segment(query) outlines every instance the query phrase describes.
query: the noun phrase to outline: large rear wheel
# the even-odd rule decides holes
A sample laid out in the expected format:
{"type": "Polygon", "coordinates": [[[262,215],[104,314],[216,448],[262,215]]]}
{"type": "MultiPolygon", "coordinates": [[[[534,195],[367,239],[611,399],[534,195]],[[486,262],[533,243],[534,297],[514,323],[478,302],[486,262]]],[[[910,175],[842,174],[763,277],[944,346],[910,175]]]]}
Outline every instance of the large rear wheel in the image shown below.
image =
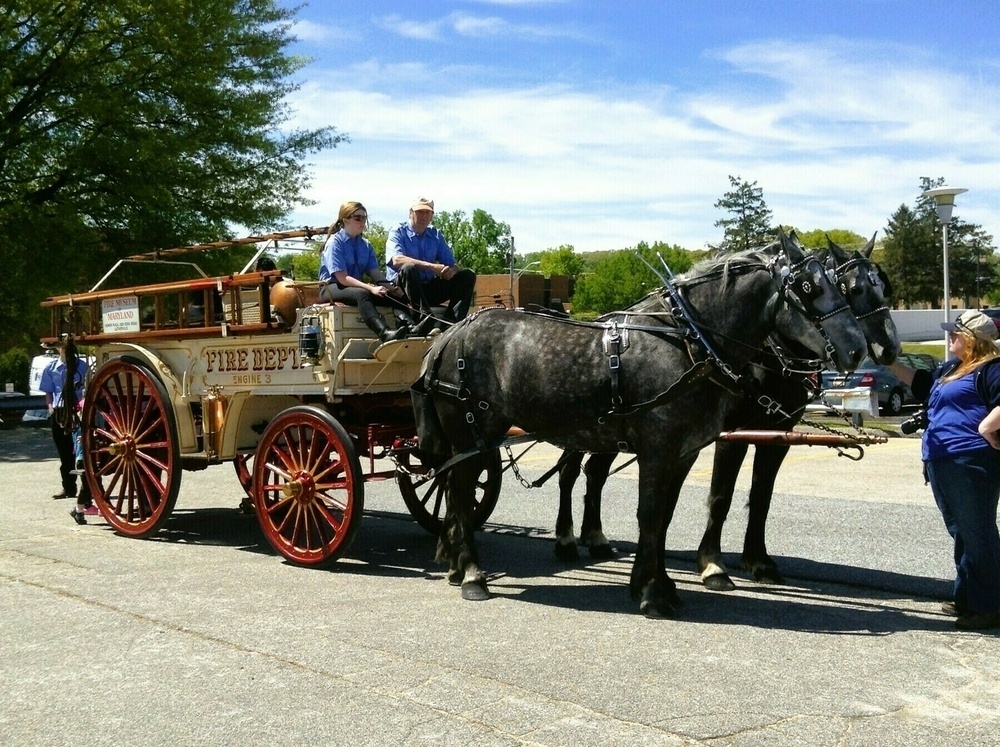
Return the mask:
{"type": "MultiPolygon", "coordinates": [[[[440,534],[446,507],[447,474],[440,474],[430,477],[429,473],[434,464],[418,451],[402,453],[399,458],[399,465],[396,472],[396,477],[402,498],[410,513],[421,527],[435,535],[440,534]]],[[[479,469],[475,499],[474,523],[477,528],[481,527],[493,512],[499,497],[502,477],[501,458],[499,448],[487,453],[474,455],[466,458],[478,461],[479,469]]]]}
{"type": "Polygon", "coordinates": [[[179,489],[181,469],[175,417],[165,387],[150,369],[134,359],[122,358],[108,362],[97,371],[88,389],[82,419],[82,439],[85,473],[93,499],[107,522],[121,534],[139,538],[150,536],[163,526],[174,507],[179,489]]]}
{"type": "Polygon", "coordinates": [[[296,406],[282,412],[268,424],[257,447],[252,466],[252,488],[254,504],[262,530],[273,548],[295,565],[321,567],[331,564],[348,549],[360,525],[364,504],[363,476],[353,441],[338,421],[326,411],[313,406],[296,406]]]}

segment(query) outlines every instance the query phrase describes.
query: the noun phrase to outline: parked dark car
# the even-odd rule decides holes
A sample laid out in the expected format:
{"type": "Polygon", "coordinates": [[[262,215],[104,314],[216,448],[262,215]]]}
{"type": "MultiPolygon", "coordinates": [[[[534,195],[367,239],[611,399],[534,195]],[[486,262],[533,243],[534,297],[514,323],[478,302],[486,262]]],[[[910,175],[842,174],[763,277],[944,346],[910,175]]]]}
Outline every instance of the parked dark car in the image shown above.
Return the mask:
{"type": "Polygon", "coordinates": [[[991,318],[1000,330],[1000,307],[994,307],[992,308],[986,308],[980,309],[981,312],[991,318]]]}
{"type": "MultiPolygon", "coordinates": [[[[866,357],[854,372],[845,374],[834,371],[824,371],[822,375],[822,389],[848,389],[868,386],[876,391],[880,409],[883,414],[899,414],[904,406],[917,403],[909,387],[894,374],[888,366],[875,364],[870,358],[866,357]]],[[[899,362],[911,367],[933,370],[940,362],[930,354],[902,352],[899,356],[899,362]]]]}

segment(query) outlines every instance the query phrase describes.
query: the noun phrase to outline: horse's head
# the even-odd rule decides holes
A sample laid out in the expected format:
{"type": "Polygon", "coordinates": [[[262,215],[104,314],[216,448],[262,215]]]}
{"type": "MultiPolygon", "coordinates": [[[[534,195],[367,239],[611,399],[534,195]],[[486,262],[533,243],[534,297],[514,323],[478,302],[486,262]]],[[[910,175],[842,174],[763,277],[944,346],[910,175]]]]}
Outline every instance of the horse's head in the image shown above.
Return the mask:
{"type": "Polygon", "coordinates": [[[861,326],[866,338],[870,355],[877,363],[885,365],[891,364],[899,353],[900,347],[897,331],[885,299],[892,294],[891,284],[881,267],[870,259],[875,241],[875,235],[860,251],[849,252],[840,247],[827,236],[828,247],[823,253],[827,268],[833,272],[836,284],[861,326]]]}
{"type": "Polygon", "coordinates": [[[775,252],[771,265],[771,273],[777,284],[779,301],[783,301],[788,313],[780,312],[775,315],[775,329],[784,340],[798,342],[808,349],[825,354],[839,370],[854,370],[863,356],[866,348],[864,332],[833,280],[833,273],[828,273],[821,259],[806,252],[796,239],[779,232],[779,241],[770,248],[775,252]]]}

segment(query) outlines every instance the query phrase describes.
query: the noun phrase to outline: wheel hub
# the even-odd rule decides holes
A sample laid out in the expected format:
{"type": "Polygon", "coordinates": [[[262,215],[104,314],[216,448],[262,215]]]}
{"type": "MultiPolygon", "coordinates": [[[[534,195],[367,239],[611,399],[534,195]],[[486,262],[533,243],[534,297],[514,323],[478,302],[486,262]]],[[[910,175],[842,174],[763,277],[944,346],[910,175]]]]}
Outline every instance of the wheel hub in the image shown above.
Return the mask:
{"type": "Polygon", "coordinates": [[[134,461],[136,450],[135,440],[130,436],[125,436],[119,441],[109,444],[108,451],[112,456],[119,456],[128,461],[134,461]]]}
{"type": "Polygon", "coordinates": [[[302,504],[306,504],[312,501],[315,495],[315,484],[310,474],[301,472],[293,476],[294,477],[282,487],[282,491],[285,497],[292,499],[302,504]]]}

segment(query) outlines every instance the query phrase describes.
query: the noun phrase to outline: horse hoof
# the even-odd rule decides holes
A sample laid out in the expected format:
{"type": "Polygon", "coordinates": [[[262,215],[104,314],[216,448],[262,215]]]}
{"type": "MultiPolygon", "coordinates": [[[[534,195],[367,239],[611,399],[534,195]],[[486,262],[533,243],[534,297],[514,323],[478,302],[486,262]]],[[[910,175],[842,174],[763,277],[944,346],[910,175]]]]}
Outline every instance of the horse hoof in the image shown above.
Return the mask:
{"type": "Polygon", "coordinates": [[[715,591],[732,591],[737,587],[728,575],[723,574],[714,574],[703,578],[703,584],[708,590],[715,591]]]}
{"type": "Polygon", "coordinates": [[[486,586],[485,580],[464,583],[461,588],[461,595],[463,599],[470,601],[482,601],[489,600],[491,596],[486,586]]]}
{"type": "Polygon", "coordinates": [[[602,544],[589,547],[589,553],[592,558],[599,560],[608,560],[615,559],[616,553],[610,544],[602,544]]]}
{"type": "Polygon", "coordinates": [[[464,577],[464,572],[457,570],[450,570],[447,575],[447,580],[450,586],[459,586],[462,584],[464,577]]]}
{"type": "Polygon", "coordinates": [[[780,573],[776,568],[758,568],[751,571],[755,581],[762,584],[774,584],[779,585],[784,583],[784,579],[780,573]]]}
{"type": "Polygon", "coordinates": [[[650,619],[672,619],[675,615],[675,611],[673,607],[667,604],[657,604],[651,601],[645,600],[640,605],[640,612],[646,617],[650,619]]]}
{"type": "Polygon", "coordinates": [[[565,543],[556,541],[554,551],[556,556],[560,561],[569,562],[579,560],[579,553],[575,541],[571,543],[567,542],[565,543]]]}
{"type": "Polygon", "coordinates": [[[648,587],[643,593],[640,605],[640,611],[645,617],[653,619],[666,619],[674,617],[680,601],[676,593],[670,594],[657,593],[648,587]]]}
{"type": "Polygon", "coordinates": [[[769,556],[765,556],[763,560],[754,562],[744,558],[742,562],[743,568],[751,573],[752,578],[757,582],[763,584],[783,584],[784,580],[780,573],[776,564],[771,560],[769,556]]]}

